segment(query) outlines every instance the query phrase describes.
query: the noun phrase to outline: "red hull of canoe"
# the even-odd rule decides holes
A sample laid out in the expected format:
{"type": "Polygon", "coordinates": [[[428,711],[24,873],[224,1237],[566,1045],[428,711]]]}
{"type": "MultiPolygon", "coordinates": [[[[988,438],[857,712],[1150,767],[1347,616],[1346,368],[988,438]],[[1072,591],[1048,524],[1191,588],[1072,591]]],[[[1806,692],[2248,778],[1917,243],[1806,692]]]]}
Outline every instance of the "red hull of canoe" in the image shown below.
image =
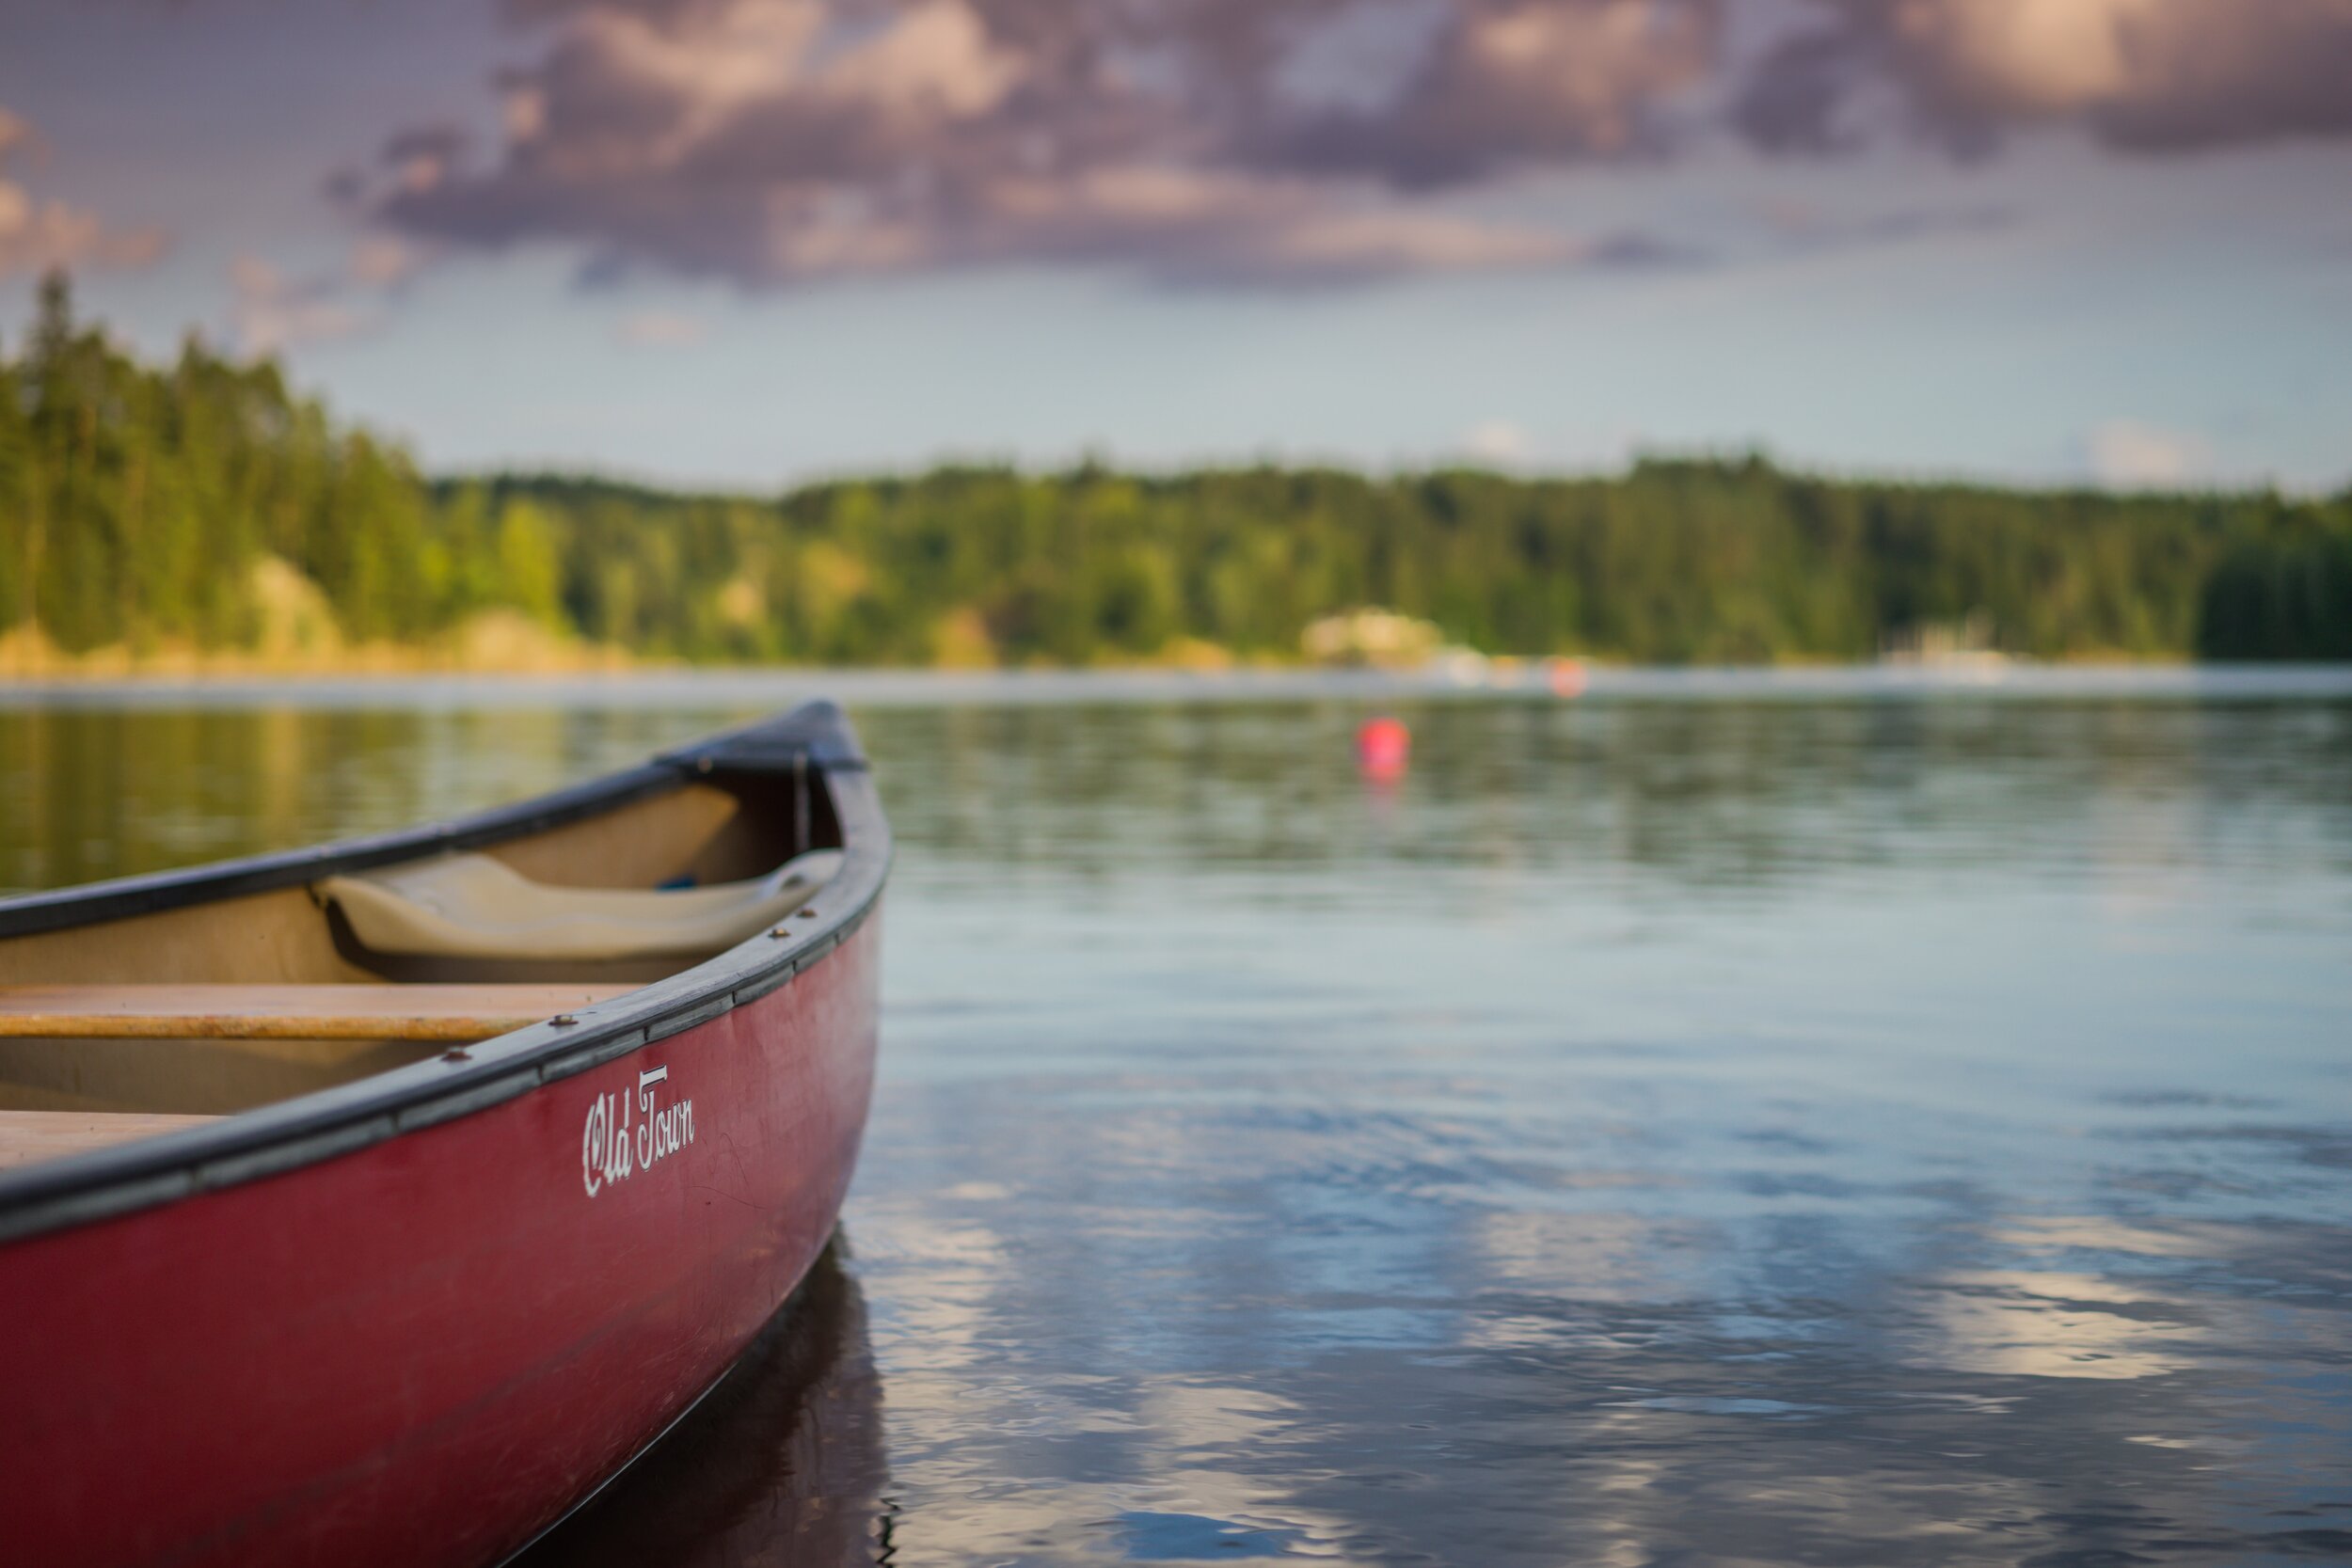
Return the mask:
{"type": "Polygon", "coordinates": [[[471,1564],[500,1561],[596,1487],[716,1380],[800,1280],[829,1237],[854,1164],[870,1093],[876,1045],[879,918],[872,918],[781,989],[637,1051],[502,1102],[287,1173],[25,1241],[0,1252],[0,1557],[40,1564],[471,1564]],[[617,1129],[631,1146],[628,1175],[619,1169],[617,1129]]]}

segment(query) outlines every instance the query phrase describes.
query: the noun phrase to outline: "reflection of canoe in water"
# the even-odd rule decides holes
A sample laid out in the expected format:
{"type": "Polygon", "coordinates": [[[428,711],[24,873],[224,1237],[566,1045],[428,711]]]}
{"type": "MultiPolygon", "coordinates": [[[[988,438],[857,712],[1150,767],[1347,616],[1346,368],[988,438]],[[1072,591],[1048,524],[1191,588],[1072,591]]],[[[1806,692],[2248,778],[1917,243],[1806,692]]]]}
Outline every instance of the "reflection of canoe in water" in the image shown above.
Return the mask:
{"type": "Polygon", "coordinates": [[[887,1470],[880,1393],[859,1287],[837,1260],[838,1243],[813,1266],[791,1307],[760,1334],[723,1383],[636,1466],[533,1548],[515,1568],[713,1568],[748,1563],[791,1564],[793,1568],[856,1568],[888,1560],[887,1470]]]}
{"type": "Polygon", "coordinates": [[[580,787],[430,830],[0,902],[0,1503],[10,1560],[44,1563],[487,1563],[511,1553],[612,1476],[721,1376],[803,1277],[832,1230],[863,1132],[875,1050],[877,908],[889,856],[888,831],[847,723],[822,704],[580,787]]]}

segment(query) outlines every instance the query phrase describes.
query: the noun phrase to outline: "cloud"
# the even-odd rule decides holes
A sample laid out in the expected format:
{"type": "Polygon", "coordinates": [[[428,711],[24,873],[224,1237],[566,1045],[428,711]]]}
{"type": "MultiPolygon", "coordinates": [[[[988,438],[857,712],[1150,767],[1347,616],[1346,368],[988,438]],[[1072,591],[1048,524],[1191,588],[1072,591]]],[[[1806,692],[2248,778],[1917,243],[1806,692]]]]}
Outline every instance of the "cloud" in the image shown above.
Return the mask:
{"type": "Polygon", "coordinates": [[[2210,474],[2214,456],[2210,442],[2199,435],[2167,430],[2134,420],[2118,419],[2102,423],[2090,436],[2087,451],[2092,471],[2102,484],[2118,489],[2176,489],[2190,485],[2210,474]]]}
{"type": "Polygon", "coordinates": [[[0,278],[18,273],[92,267],[135,269],[152,264],[166,250],[168,239],[162,230],[151,227],[125,230],[113,228],[96,214],[58,200],[39,198],[9,173],[12,161],[37,145],[30,124],[0,107],[0,278]]]}
{"type": "Polygon", "coordinates": [[[262,257],[242,255],[230,266],[231,297],[230,325],[235,341],[248,354],[273,354],[304,344],[356,336],[382,325],[387,299],[398,293],[421,268],[425,258],[417,247],[395,238],[378,235],[362,238],[341,264],[294,277],[262,257]]]}
{"type": "Polygon", "coordinates": [[[1310,108],[1278,91],[1254,103],[1241,120],[1236,150],[1270,164],[1366,175],[1396,188],[1436,189],[1524,168],[1548,167],[1663,149],[1672,138],[1666,106],[1677,93],[1704,84],[1715,60],[1721,6],[1652,0],[1548,0],[1512,5],[1461,0],[1438,6],[1335,5],[1292,8],[1327,13],[1294,32],[1294,48],[1311,49],[1320,34],[1356,25],[1366,13],[1438,19],[1417,30],[1425,40],[1420,58],[1387,98],[1340,107],[1310,108]]]}
{"type": "Polygon", "coordinates": [[[1425,198],[1523,168],[1629,155],[1665,144],[1659,98],[1704,78],[1721,0],[1149,0],[1062,6],[1018,0],[526,0],[516,13],[547,33],[545,53],[501,80],[503,145],[475,163],[456,132],[433,126],[405,132],[385,147],[373,210],[405,233],[488,247],[546,239],[581,245],[606,275],[644,264],[761,285],[841,275],[1042,261],[1131,264],[1166,282],[1278,283],[1574,263],[1594,246],[1546,230],[1463,215],[1425,198]]]}
{"type": "Polygon", "coordinates": [[[1825,0],[1831,20],[1786,36],[1742,87],[1737,119],[1757,143],[1775,150],[1820,150],[1856,140],[1873,94],[1891,92],[1899,112],[1959,151],[1986,152],[2010,130],[2039,124],[2076,123],[2119,150],[2157,152],[2307,135],[2338,135],[2352,132],[2352,0],[1825,0]]]}
{"type": "Polygon", "coordinates": [[[362,239],[353,249],[348,268],[353,280],[361,285],[381,290],[394,290],[406,282],[421,268],[425,258],[419,248],[391,236],[373,235],[362,239]]]}
{"type": "Polygon", "coordinates": [[[336,175],[332,191],[406,237],[470,248],[548,242],[579,249],[595,277],[650,268],[764,287],[830,277],[1029,262],[1124,265],[1164,282],[1266,285],[1454,271],[1690,259],[1668,238],[1601,242],[1470,214],[1467,201],[1522,175],[1664,157],[1725,126],[1771,153],[1820,156],[1908,126],[1962,153],[1988,153],[2016,128],[2072,123],[2133,154],[2288,135],[2352,133],[2352,0],[506,0],[510,16],[539,41],[535,57],[499,75],[495,135],[431,122],[391,136],[372,173],[336,175]]]}
{"type": "Polygon", "coordinates": [[[394,134],[383,147],[381,159],[397,189],[419,196],[436,190],[469,150],[470,139],[462,128],[443,124],[413,128],[394,134]]]}
{"type": "Polygon", "coordinates": [[[699,319],[670,311],[657,309],[638,313],[621,322],[616,329],[616,337],[623,345],[637,348],[674,348],[693,346],[704,341],[707,335],[707,325],[699,319]]]}
{"type": "Polygon", "coordinates": [[[1977,203],[1946,208],[1903,206],[1861,215],[1837,214],[1803,198],[1774,197],[1758,203],[1754,211],[1769,231],[1791,249],[1802,251],[1899,245],[1955,236],[1994,234],[2014,228],[2019,218],[2015,209],[2008,205],[1977,203]]]}
{"type": "Polygon", "coordinates": [[[1468,455],[1478,462],[1498,467],[1513,466],[1526,461],[1532,453],[1533,442],[1528,431],[1521,425],[1504,420],[1492,420],[1476,426],[1464,436],[1462,446],[1468,455]]]}
{"type": "Polygon", "coordinates": [[[236,340],[247,354],[270,355],[298,344],[349,336],[370,324],[368,315],[337,296],[336,280],[331,278],[292,279],[263,259],[248,255],[236,259],[230,270],[233,296],[231,321],[236,340]]]}

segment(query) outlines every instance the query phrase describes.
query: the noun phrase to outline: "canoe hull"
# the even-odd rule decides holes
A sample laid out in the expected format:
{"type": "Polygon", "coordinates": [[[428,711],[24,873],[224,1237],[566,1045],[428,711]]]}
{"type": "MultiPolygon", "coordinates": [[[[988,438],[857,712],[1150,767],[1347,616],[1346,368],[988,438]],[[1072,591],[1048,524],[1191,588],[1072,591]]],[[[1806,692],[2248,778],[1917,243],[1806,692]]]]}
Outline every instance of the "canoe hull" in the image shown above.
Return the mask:
{"type": "Polygon", "coordinates": [[[12,1555],[57,1564],[489,1563],[505,1558],[611,1476],[722,1374],[798,1283],[830,1235],[853,1168],[870,1095],[877,1037],[879,909],[778,990],[530,1092],[278,1174],[0,1248],[1,1471],[12,1555]]]}

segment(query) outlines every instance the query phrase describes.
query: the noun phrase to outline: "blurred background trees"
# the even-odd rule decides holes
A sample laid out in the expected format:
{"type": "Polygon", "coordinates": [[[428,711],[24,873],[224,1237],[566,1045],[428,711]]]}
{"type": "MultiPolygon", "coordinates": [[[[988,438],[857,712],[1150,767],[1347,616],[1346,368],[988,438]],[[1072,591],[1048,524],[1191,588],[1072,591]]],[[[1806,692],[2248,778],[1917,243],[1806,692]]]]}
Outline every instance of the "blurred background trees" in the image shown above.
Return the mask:
{"type": "Polygon", "coordinates": [[[1760,460],[1646,460],[1618,478],[1520,479],[1468,470],[1390,476],[1264,467],[1144,478],[1089,465],[1051,476],[979,467],[808,485],[776,499],[678,494],[562,476],[429,482],[397,445],[335,423],[265,359],[238,363],[191,339],[170,366],[143,366],[73,314],[65,280],[52,277],[21,353],[0,359],[0,631],[37,632],[59,649],[252,648],[282,642],[305,614],[342,642],[420,643],[492,613],[655,657],[877,664],[1129,663],[1207,643],[1241,657],[1295,658],[1309,621],[1371,604],[1435,622],[1452,641],[1493,653],[1567,654],[1668,663],[1869,658],[1925,626],[1971,625],[2007,652],[2046,657],[2352,658],[2352,495],[2296,501],[2270,494],[2131,495],[1831,480],[1786,473],[1760,460]]]}

